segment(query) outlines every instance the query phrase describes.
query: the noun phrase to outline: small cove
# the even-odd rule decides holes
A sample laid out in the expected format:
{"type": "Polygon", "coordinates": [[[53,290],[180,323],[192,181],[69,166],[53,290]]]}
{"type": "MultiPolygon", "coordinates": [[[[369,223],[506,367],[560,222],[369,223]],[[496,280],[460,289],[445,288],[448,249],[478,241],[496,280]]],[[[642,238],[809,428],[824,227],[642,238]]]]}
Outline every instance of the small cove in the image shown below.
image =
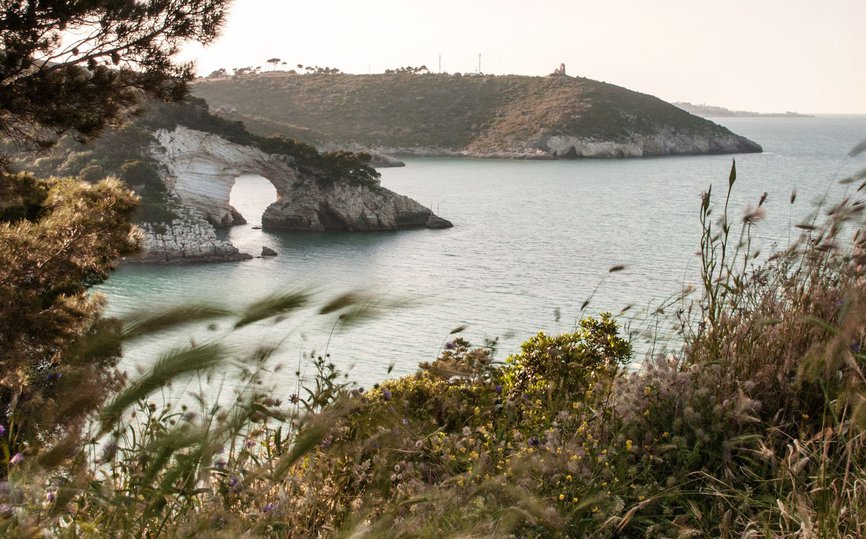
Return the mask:
{"type": "MultiPolygon", "coordinates": [[[[412,197],[455,223],[454,229],[371,233],[272,233],[251,228],[261,222],[256,208],[273,201],[272,185],[260,177],[240,177],[232,201],[250,223],[230,229],[228,236],[242,250],[258,256],[264,244],[277,250],[279,257],[238,263],[167,267],[123,267],[99,288],[109,298],[109,315],[121,315],[158,305],[211,301],[241,306],[280,289],[317,290],[319,303],[279,325],[256,324],[231,338],[238,348],[282,341],[281,362],[292,367],[274,375],[277,385],[293,385],[292,373],[308,352],[330,353],[335,363],[366,387],[390,375],[413,373],[419,361],[431,361],[454,328],[466,324],[465,337],[479,345],[486,338],[500,337],[497,356],[501,359],[536,331],[561,332],[572,328],[585,300],[592,296],[585,313],[612,312],[634,305],[620,320],[637,325],[651,310],[694,278],[699,235],[698,214],[701,193],[712,183],[719,197],[726,185],[732,157],[737,160],[738,178],[732,201],[736,218],[767,191],[767,218],[758,225],[755,236],[765,252],[797,235],[793,225],[810,213],[814,202],[831,191],[830,200],[846,188],[833,182],[866,166],[863,159],[847,158],[847,151],[866,136],[866,117],[823,117],[815,118],[735,118],[716,121],[764,145],[764,154],[613,160],[549,161],[511,161],[438,158],[407,160],[407,167],[381,170],[383,186],[412,197]],[[316,316],[314,307],[334,295],[356,288],[401,304],[358,327],[334,331],[334,319],[316,316]],[[625,264],[626,270],[609,275],[609,267],[625,264]],[[789,196],[796,189],[798,202],[791,206],[789,196]]],[[[146,365],[169,342],[184,342],[190,338],[186,329],[170,338],[139,343],[127,350],[124,366],[146,365]]],[[[191,332],[197,342],[228,329],[202,330],[191,332]]]]}

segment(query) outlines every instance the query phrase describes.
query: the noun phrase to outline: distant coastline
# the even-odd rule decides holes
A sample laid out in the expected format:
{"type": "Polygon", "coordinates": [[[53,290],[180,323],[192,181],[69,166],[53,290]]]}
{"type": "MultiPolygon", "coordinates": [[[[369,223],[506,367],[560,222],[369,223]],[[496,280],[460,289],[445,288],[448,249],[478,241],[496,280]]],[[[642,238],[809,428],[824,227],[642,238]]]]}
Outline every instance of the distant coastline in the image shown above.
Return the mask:
{"type": "Polygon", "coordinates": [[[763,113],[747,111],[740,111],[727,109],[723,107],[700,104],[700,105],[684,102],[672,102],[673,105],[694,115],[702,117],[777,117],[800,118],[812,118],[815,116],[789,111],[782,113],[763,113]]]}

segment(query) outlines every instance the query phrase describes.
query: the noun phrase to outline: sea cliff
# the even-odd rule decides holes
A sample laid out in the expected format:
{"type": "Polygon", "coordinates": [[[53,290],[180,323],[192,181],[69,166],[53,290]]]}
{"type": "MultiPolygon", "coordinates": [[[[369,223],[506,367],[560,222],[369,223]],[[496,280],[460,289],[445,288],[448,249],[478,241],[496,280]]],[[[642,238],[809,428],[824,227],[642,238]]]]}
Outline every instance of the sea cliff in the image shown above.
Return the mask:
{"type": "Polygon", "coordinates": [[[247,222],[229,203],[232,186],[240,174],[258,174],[268,179],[276,188],[278,200],[267,208],[261,220],[265,230],[296,230],[313,231],[336,230],[359,231],[395,230],[409,228],[447,228],[453,225],[412,199],[381,187],[377,182],[322,181],[301,171],[294,157],[283,154],[272,154],[252,146],[238,144],[211,133],[176,125],[173,130],[161,129],[155,132],[150,154],[164,172],[163,179],[169,195],[181,208],[177,218],[168,223],[145,223],[140,226],[144,235],[144,252],[130,262],[164,263],[244,260],[252,256],[240,252],[228,242],[216,239],[215,228],[247,222]]]}

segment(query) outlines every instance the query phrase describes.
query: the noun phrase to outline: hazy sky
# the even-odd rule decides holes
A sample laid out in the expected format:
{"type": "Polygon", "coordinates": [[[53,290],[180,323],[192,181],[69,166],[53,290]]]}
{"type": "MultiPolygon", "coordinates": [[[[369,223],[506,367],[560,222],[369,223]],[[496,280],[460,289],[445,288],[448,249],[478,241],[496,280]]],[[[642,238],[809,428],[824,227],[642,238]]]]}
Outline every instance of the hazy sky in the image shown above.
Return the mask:
{"type": "Polygon", "coordinates": [[[866,113],[866,0],[729,0],[725,2],[697,2],[693,0],[442,0],[421,2],[413,0],[235,0],[221,39],[206,48],[190,47],[184,57],[196,59],[201,76],[218,68],[269,66],[265,60],[277,56],[292,66],[298,64],[336,67],[348,73],[378,73],[392,67],[425,65],[436,72],[440,54],[443,72],[476,71],[480,52],[482,72],[496,74],[546,75],[564,61],[568,73],[613,83],[671,101],[685,101],[765,112],[866,113]]]}

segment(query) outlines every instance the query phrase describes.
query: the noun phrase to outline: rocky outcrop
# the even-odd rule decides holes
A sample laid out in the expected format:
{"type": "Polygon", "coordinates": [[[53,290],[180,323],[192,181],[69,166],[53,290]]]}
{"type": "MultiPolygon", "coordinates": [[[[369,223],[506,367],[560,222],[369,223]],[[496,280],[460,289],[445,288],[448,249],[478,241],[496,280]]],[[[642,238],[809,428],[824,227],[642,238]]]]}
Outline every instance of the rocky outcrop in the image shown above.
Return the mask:
{"type": "Polygon", "coordinates": [[[228,226],[240,223],[239,214],[229,204],[231,190],[237,177],[243,174],[258,174],[267,178],[273,183],[279,193],[287,190],[298,180],[290,159],[285,156],[268,154],[257,148],[235,144],[215,135],[179,126],[172,131],[160,130],[154,134],[158,143],[151,148],[151,154],[164,168],[166,172],[164,179],[166,186],[179,200],[183,206],[197,209],[213,226],[228,226]]]}
{"type": "Polygon", "coordinates": [[[229,194],[237,176],[248,173],[262,175],[273,184],[277,192],[277,201],[264,212],[262,223],[264,229],[370,231],[420,227],[445,228],[449,223],[415,201],[374,184],[339,182],[322,183],[299,175],[290,156],[268,154],[256,148],[235,144],[218,136],[178,126],[173,132],[162,130],[155,133],[158,144],[152,150],[152,155],[167,171],[166,184],[184,206],[196,209],[213,225],[222,226],[234,224],[238,214],[229,204],[229,194]]]}
{"type": "Polygon", "coordinates": [[[301,230],[312,230],[316,231],[335,230],[353,231],[392,230],[408,228],[447,228],[452,226],[450,222],[435,215],[432,211],[410,198],[379,187],[370,187],[362,185],[335,184],[323,186],[311,181],[295,184],[290,196],[285,197],[268,207],[261,219],[264,229],[301,230]]]}
{"type": "Polygon", "coordinates": [[[610,158],[702,154],[716,154],[762,152],[761,146],[745,138],[733,134],[727,135],[702,134],[704,135],[680,134],[666,131],[652,135],[634,135],[627,141],[621,142],[596,140],[565,136],[551,136],[545,143],[547,152],[554,158],[610,158]]]}
{"type": "Polygon", "coordinates": [[[164,180],[169,192],[183,208],[181,218],[167,225],[146,224],[141,227],[145,233],[144,254],[135,260],[141,262],[176,262],[247,259],[252,256],[241,253],[228,242],[217,240],[214,227],[246,223],[245,218],[229,205],[230,193],[237,177],[242,174],[258,174],[268,179],[277,190],[277,201],[268,208],[262,218],[262,228],[311,231],[334,230],[367,231],[423,227],[444,229],[453,225],[416,201],[371,183],[352,183],[336,181],[324,184],[299,173],[291,157],[266,153],[254,147],[235,144],[216,135],[178,126],[173,131],[161,130],[154,134],[156,142],[151,149],[151,155],[165,171],[164,180]]]}
{"type": "Polygon", "coordinates": [[[242,253],[230,243],[217,238],[214,227],[208,222],[194,209],[180,209],[178,218],[168,223],[144,223],[138,226],[143,236],[141,253],[125,261],[133,263],[156,263],[161,264],[207,262],[238,261],[253,258],[248,254],[242,253]]]}

